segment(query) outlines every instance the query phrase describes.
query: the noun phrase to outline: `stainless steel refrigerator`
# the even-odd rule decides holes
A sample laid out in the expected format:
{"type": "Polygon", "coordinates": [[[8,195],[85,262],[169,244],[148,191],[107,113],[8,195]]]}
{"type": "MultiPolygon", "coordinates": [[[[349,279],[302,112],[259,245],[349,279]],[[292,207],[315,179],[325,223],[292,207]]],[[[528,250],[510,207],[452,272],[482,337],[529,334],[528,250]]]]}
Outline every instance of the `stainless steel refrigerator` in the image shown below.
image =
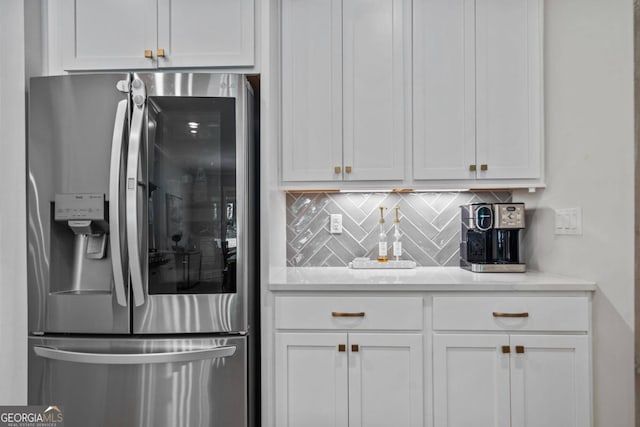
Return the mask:
{"type": "Polygon", "coordinates": [[[225,427],[258,425],[254,419],[257,334],[253,322],[255,278],[254,185],[253,91],[243,75],[226,74],[115,73],[32,78],[30,83],[28,142],[28,184],[29,404],[61,406],[66,426],[206,426],[225,427]]]}

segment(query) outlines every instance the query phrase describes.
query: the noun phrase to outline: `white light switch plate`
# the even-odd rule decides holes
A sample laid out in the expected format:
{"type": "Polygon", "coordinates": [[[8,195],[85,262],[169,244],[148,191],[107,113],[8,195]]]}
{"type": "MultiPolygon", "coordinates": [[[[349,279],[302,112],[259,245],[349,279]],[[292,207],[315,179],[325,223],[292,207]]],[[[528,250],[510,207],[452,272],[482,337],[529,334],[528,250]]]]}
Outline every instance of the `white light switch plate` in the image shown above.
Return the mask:
{"type": "Polygon", "coordinates": [[[343,230],[342,223],[342,215],[340,214],[331,214],[330,217],[330,233],[333,234],[341,234],[343,230]]]}
{"type": "Polygon", "coordinates": [[[582,235],[582,210],[578,207],[573,208],[557,209],[555,211],[555,227],[554,231],[556,235],[582,235]]]}

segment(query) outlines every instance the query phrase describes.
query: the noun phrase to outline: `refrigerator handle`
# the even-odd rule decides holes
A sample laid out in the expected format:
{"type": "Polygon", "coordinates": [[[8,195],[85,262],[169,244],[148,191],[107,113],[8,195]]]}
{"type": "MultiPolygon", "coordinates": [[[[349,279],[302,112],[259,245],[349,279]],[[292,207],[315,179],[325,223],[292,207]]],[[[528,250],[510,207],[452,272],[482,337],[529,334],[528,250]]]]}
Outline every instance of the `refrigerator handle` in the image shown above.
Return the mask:
{"type": "Polygon", "coordinates": [[[123,100],[118,103],[114,127],[111,151],[111,156],[109,186],[109,235],[112,259],[113,275],[114,285],[117,303],[121,306],[127,307],[127,302],[125,282],[126,278],[124,273],[122,264],[123,260],[120,224],[120,188],[121,160],[126,118],[127,116],[127,100],[123,100]]]}
{"type": "Polygon", "coordinates": [[[39,356],[48,359],[77,363],[98,364],[118,364],[123,365],[186,362],[227,357],[235,355],[236,350],[236,346],[222,346],[178,352],[138,353],[133,354],[121,353],[103,353],[81,352],[62,350],[50,347],[34,346],[34,352],[39,356]]]}
{"type": "Polygon", "coordinates": [[[132,289],[135,307],[144,304],[143,280],[139,236],[138,211],[139,210],[138,201],[138,172],[142,139],[142,132],[146,94],[144,83],[139,79],[134,79],[131,86],[133,105],[131,128],[129,139],[126,180],[126,226],[132,289]]]}

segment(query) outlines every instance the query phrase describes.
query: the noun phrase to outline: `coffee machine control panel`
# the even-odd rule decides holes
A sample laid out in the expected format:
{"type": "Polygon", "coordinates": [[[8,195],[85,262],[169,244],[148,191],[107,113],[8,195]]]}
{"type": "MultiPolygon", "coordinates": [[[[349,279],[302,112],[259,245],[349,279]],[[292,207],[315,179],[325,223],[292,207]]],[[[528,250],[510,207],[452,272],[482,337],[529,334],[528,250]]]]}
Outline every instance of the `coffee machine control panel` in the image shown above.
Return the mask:
{"type": "Polygon", "coordinates": [[[502,203],[500,204],[494,204],[494,209],[495,221],[494,228],[499,229],[521,229],[525,228],[525,213],[524,204],[520,203],[502,203]]]}

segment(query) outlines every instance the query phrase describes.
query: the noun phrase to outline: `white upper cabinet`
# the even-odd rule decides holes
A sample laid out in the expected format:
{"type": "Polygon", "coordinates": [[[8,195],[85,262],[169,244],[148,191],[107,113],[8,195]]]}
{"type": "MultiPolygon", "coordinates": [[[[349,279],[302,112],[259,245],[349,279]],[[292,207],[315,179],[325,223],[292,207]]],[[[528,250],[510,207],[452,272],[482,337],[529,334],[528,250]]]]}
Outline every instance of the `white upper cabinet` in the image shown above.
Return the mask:
{"type": "Polygon", "coordinates": [[[414,5],[414,85],[413,152],[414,179],[475,179],[475,173],[468,167],[475,164],[476,137],[475,132],[475,53],[474,44],[475,0],[415,0],[414,5]]]}
{"type": "Polygon", "coordinates": [[[254,0],[112,0],[108,1],[90,0],[64,0],[62,4],[62,41],[63,69],[68,70],[148,69],[170,67],[252,66],[254,61],[254,0]]]}
{"type": "Polygon", "coordinates": [[[542,138],[542,61],[541,57],[542,41],[542,0],[476,0],[477,116],[477,164],[487,166],[485,171],[480,171],[479,178],[538,178],[540,174],[542,138]]]}
{"type": "Polygon", "coordinates": [[[542,0],[415,0],[414,5],[414,153],[414,179],[429,179],[532,180],[542,178],[543,129],[542,116],[542,0]]]}
{"type": "Polygon", "coordinates": [[[342,95],[341,0],[282,0],[282,84],[283,144],[282,149],[283,181],[326,181],[342,179],[342,95]]]}
{"type": "Polygon", "coordinates": [[[409,0],[282,0],[282,181],[346,181],[393,180],[402,181],[404,177],[405,147],[409,134],[410,100],[411,13],[409,0]]]}
{"type": "Polygon", "coordinates": [[[345,180],[402,180],[404,176],[404,150],[406,139],[405,120],[409,118],[410,110],[406,105],[408,98],[407,90],[410,79],[406,74],[409,68],[411,37],[410,26],[410,0],[343,0],[343,5],[344,133],[344,150],[345,180]]]}

